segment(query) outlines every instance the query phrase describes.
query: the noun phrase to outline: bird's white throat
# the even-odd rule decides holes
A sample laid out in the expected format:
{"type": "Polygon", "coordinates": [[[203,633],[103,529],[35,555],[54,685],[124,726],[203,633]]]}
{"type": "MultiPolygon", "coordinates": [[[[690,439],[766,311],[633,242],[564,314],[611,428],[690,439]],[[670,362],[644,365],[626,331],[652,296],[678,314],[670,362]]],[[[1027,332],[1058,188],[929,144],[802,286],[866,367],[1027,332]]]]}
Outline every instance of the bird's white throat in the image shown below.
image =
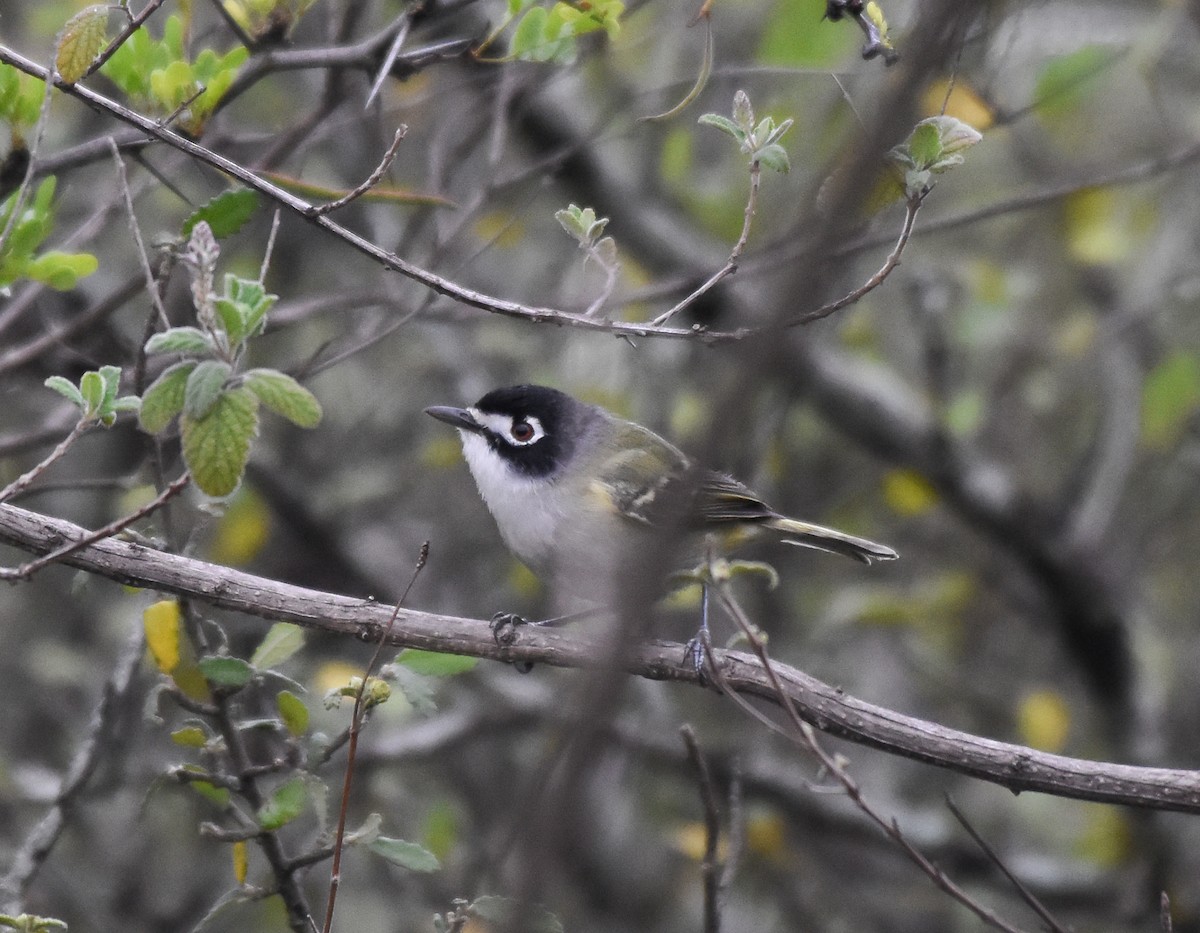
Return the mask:
{"type": "Polygon", "coordinates": [[[492,514],[507,545],[520,559],[536,571],[548,568],[553,558],[555,537],[564,514],[560,501],[561,493],[551,479],[526,477],[517,472],[491,448],[485,438],[476,433],[460,430],[464,455],[480,494],[492,514]]]}

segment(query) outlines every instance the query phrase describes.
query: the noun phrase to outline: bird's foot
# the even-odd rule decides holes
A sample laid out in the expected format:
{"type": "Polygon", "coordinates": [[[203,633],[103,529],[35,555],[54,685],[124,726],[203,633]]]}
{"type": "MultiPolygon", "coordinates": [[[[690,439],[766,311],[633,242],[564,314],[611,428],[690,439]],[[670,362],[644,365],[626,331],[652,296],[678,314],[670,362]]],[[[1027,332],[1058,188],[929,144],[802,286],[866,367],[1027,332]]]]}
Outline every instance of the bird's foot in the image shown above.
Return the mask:
{"type": "Polygon", "coordinates": [[[699,684],[703,687],[713,686],[713,679],[708,671],[716,669],[716,659],[712,652],[707,628],[702,628],[685,645],[684,662],[689,663],[696,675],[699,684]]]}
{"type": "Polygon", "coordinates": [[[518,614],[510,612],[497,612],[490,620],[489,627],[498,646],[505,647],[512,645],[516,638],[516,629],[521,626],[530,624],[528,620],[518,614]]]}
{"type": "MultiPolygon", "coordinates": [[[[497,612],[490,621],[489,626],[497,645],[501,647],[509,647],[515,642],[517,627],[534,623],[515,613],[509,612],[497,612]]],[[[525,660],[511,662],[520,673],[529,673],[534,667],[533,662],[525,660]]]]}

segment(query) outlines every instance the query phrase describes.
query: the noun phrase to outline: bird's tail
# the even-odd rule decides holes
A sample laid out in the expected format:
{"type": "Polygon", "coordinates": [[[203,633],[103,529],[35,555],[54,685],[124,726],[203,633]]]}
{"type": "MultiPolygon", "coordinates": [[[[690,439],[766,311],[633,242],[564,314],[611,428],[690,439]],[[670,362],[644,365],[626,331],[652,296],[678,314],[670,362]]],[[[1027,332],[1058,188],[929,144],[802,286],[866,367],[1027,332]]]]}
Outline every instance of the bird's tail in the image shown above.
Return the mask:
{"type": "Polygon", "coordinates": [[[896,559],[899,555],[894,549],[876,542],[844,533],[834,529],[789,518],[779,516],[766,522],[766,526],[784,535],[784,543],[845,555],[869,565],[874,561],[884,561],[896,559]]]}

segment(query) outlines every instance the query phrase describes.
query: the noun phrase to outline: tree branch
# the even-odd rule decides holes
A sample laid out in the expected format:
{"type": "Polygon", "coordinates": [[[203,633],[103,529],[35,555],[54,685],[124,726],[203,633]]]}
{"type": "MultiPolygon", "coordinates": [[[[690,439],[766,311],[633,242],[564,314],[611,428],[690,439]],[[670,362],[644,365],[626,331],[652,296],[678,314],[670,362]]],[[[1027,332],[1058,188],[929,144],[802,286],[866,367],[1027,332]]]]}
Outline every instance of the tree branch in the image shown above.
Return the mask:
{"type": "MultiPolygon", "coordinates": [[[[1090,761],[1050,754],[961,732],[864,702],[789,666],[773,665],[787,695],[804,719],[828,734],[1004,786],[1015,792],[1036,791],[1070,798],[1200,814],[1200,772],[1090,761]]],[[[80,549],[62,562],[133,586],[157,589],[273,621],[284,620],[322,631],[375,641],[388,623],[392,608],[373,601],[302,588],[121,540],[107,539],[80,549]]],[[[522,629],[516,645],[497,646],[487,622],[400,609],[386,643],[504,661],[527,661],[569,668],[595,668],[613,663],[602,641],[577,630],[522,629]]],[[[0,505],[0,541],[40,554],[86,535],[86,530],[72,523],[9,505],[0,505]]],[[[643,641],[630,645],[616,665],[628,673],[650,679],[698,683],[697,675],[680,643],[643,641]]],[[[742,652],[716,650],[714,654],[731,688],[776,704],[775,690],[758,660],[742,652]]]]}

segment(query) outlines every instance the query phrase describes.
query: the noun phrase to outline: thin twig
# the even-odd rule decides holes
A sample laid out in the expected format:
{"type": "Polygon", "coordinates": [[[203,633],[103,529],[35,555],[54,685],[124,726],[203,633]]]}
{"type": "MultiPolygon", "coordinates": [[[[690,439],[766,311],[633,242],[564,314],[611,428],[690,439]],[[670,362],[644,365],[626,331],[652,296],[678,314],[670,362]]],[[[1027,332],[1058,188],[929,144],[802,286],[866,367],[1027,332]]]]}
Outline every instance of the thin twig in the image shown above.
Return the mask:
{"type": "Polygon", "coordinates": [[[264,282],[269,269],[272,256],[281,219],[281,210],[277,207],[273,213],[272,223],[262,261],[258,281],[260,285],[264,282]]]}
{"type": "Polygon", "coordinates": [[[76,751],[51,807],[14,852],[8,872],[0,881],[0,912],[20,915],[25,892],[50,853],[64,828],[72,807],[105,755],[113,753],[115,728],[126,701],[136,686],[136,674],[144,653],[143,631],[139,624],[135,629],[109,678],[86,735],[76,751]]]}
{"type": "Polygon", "coordinates": [[[158,8],[162,6],[165,0],[149,0],[140,12],[129,19],[126,26],[92,62],[84,73],[84,79],[99,70],[132,35],[158,8]]]}
{"type": "Polygon", "coordinates": [[[1071,933],[1068,929],[1060,924],[1035,894],[1018,878],[1012,872],[994,850],[967,819],[947,793],[945,800],[947,807],[959,823],[967,832],[992,863],[1014,887],[1022,899],[1038,916],[1052,933],[1071,933]]]}
{"type": "Polygon", "coordinates": [[[125,165],[115,141],[110,134],[108,140],[117,172],[120,190],[125,204],[129,227],[135,243],[139,263],[146,281],[146,287],[160,321],[164,327],[169,326],[169,318],[161,299],[159,288],[154,275],[136,217],[125,165]]]}
{"type": "Polygon", "coordinates": [[[1007,933],[1024,933],[973,898],[947,876],[941,869],[918,850],[902,831],[895,819],[887,819],[867,801],[857,783],[849,774],[840,760],[831,755],[818,743],[814,729],[800,715],[778,676],[758,630],[732,595],[726,582],[713,587],[721,604],[733,619],[749,642],[776,694],[777,700],[787,716],[794,730],[790,736],[791,740],[815,756],[823,768],[841,785],[849,799],[896,844],[907,857],[941,890],[968,909],[987,925],[1007,933]]]}
{"type": "Polygon", "coordinates": [[[259,43],[244,30],[242,26],[232,14],[223,0],[211,0],[211,4],[219,15],[234,34],[241,45],[251,51],[255,51],[259,43]]]}
{"type": "Polygon", "coordinates": [[[418,578],[428,559],[430,545],[428,541],[422,544],[416,564],[407,586],[396,603],[386,625],[380,630],[375,650],[367,665],[355,694],[349,734],[349,741],[337,827],[333,844],[328,898],[323,933],[331,933],[335,906],[341,876],[341,859],[344,848],[345,831],[355,765],[358,735],[363,725],[365,712],[364,701],[365,691],[382,654],[401,608],[418,578]]]}
{"type": "Polygon", "coordinates": [[[185,472],[168,486],[153,500],[132,513],[117,520],[68,544],[53,550],[39,558],[25,563],[16,568],[0,568],[0,580],[25,580],[48,565],[58,562],[82,549],[103,539],[113,536],[135,522],[157,510],[186,487],[191,479],[190,473],[185,472]]]}
{"type": "Polygon", "coordinates": [[[879,270],[860,286],[841,298],[820,308],[805,313],[787,322],[787,326],[805,325],[817,320],[827,317],[841,309],[858,301],[881,284],[900,263],[901,255],[912,234],[916,218],[927,191],[907,199],[906,204],[906,213],[900,234],[894,247],[879,270]]]}
{"type": "Polygon", "coordinates": [[[345,206],[358,198],[377,185],[384,175],[390,168],[398,152],[399,147],[407,132],[407,126],[402,124],[396,131],[392,142],[386,151],[380,163],[365,181],[342,197],[334,201],[318,206],[310,206],[306,212],[309,217],[319,217],[345,206]]]}
{"type": "Polygon", "coordinates": [[[80,419],[49,455],[29,470],[0,491],[0,503],[18,494],[32,483],[54,463],[65,455],[73,444],[89,429],[97,423],[91,419],[80,419]]]}
{"type": "Polygon", "coordinates": [[[409,34],[413,16],[420,8],[420,4],[413,4],[406,7],[398,18],[395,35],[390,45],[371,87],[364,103],[364,110],[368,109],[374,101],[391,70],[409,34]]]}
{"type": "Polygon", "coordinates": [[[747,244],[753,218],[756,212],[761,175],[761,165],[757,159],[750,163],[750,189],[744,211],[743,228],[725,264],[699,287],[670,309],[652,320],[651,327],[662,327],[681,311],[688,307],[722,280],[737,271],[739,259],[747,244]]]}
{"type": "Polygon", "coordinates": [[[720,933],[720,898],[722,870],[719,853],[720,833],[720,818],[718,798],[711,773],[691,725],[685,724],[679,729],[689,757],[696,770],[705,821],[705,850],[702,863],[704,902],[703,912],[705,933],[720,933]]]}

